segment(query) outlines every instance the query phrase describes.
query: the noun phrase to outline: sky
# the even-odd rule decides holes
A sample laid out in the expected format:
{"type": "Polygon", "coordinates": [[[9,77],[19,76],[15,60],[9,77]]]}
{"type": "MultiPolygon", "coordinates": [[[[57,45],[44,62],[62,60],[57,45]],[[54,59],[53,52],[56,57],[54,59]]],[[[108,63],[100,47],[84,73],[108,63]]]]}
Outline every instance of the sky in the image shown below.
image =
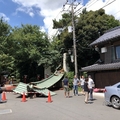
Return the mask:
{"type": "MultiPolygon", "coordinates": [[[[21,26],[21,24],[29,24],[36,25],[40,26],[41,30],[47,32],[48,35],[53,35],[57,31],[52,29],[53,25],[53,24],[52,20],[54,19],[59,20],[61,17],[62,12],[63,14],[63,9],[66,10],[68,10],[69,6],[73,0],[68,0],[68,3],[66,3],[66,0],[0,0],[0,17],[3,17],[8,23],[10,25],[13,27],[16,26],[21,26]],[[62,6],[65,5],[65,7],[62,6]]],[[[74,4],[77,6],[75,10],[74,8],[74,11],[77,11],[76,14],[81,12],[84,7],[86,7],[88,11],[91,10],[93,10],[94,11],[104,7],[106,14],[113,15],[116,19],[120,20],[120,0],[76,0],[76,1],[74,4]],[[79,3],[81,4],[78,4],[79,3]]],[[[69,10],[70,12],[70,9],[69,10]]]]}

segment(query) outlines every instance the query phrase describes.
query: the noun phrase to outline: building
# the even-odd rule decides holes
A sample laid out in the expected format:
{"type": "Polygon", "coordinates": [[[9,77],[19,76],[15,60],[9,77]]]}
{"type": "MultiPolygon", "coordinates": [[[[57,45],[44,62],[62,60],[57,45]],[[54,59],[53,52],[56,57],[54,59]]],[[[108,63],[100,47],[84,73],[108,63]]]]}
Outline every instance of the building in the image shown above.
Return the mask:
{"type": "Polygon", "coordinates": [[[100,59],[94,64],[90,66],[88,66],[81,68],[80,72],[86,72],[91,75],[95,82],[96,86],[96,88],[103,88],[108,85],[112,85],[118,82],[120,82],[120,26],[119,26],[107,31],[101,36],[96,40],[89,45],[95,47],[95,50],[99,52],[100,56],[100,59]]]}

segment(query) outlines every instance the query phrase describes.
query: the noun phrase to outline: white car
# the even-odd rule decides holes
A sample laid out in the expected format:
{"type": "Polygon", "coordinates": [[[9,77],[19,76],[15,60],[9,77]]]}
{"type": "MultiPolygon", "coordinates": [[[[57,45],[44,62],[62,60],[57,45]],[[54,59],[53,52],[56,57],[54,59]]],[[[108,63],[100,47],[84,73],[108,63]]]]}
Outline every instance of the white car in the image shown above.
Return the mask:
{"type": "Polygon", "coordinates": [[[106,86],[105,89],[105,101],[107,104],[108,105],[112,105],[114,108],[119,109],[120,107],[120,82],[118,83],[117,83],[114,85],[110,86],[106,86]]]}

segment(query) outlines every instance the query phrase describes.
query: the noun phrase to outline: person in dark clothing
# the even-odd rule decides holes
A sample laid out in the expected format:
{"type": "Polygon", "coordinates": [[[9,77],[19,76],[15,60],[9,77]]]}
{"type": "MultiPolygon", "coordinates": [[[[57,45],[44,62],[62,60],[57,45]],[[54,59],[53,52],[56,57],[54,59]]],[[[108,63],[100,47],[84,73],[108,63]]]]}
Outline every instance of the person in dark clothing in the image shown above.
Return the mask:
{"type": "Polygon", "coordinates": [[[88,78],[85,78],[84,88],[85,96],[85,103],[88,103],[89,91],[88,82],[88,78]]]}
{"type": "Polygon", "coordinates": [[[69,97],[69,81],[67,76],[66,75],[63,81],[62,80],[63,84],[65,97],[69,97]],[[66,96],[66,94],[67,94],[67,95],[66,96]]]}
{"type": "Polygon", "coordinates": [[[1,87],[0,86],[0,95],[3,91],[1,87]]]}
{"type": "Polygon", "coordinates": [[[1,98],[3,90],[2,89],[0,84],[0,102],[2,102],[2,96],[1,98]]]}

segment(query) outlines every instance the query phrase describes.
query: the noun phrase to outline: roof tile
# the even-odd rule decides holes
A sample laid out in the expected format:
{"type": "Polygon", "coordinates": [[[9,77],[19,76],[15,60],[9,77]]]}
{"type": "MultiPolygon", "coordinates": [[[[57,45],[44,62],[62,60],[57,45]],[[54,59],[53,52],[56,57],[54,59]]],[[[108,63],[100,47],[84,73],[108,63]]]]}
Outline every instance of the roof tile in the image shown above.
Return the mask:
{"type": "Polygon", "coordinates": [[[110,39],[114,41],[115,39],[114,38],[120,37],[120,26],[116,27],[110,30],[105,33],[100,37],[90,44],[90,46],[91,46],[105,42],[109,41],[110,39]]]}
{"type": "Polygon", "coordinates": [[[111,70],[120,69],[120,62],[118,62],[116,63],[102,64],[93,64],[93,65],[81,68],[80,72],[81,71],[87,71],[85,72],[92,71],[96,71],[107,70],[111,70]]]}

